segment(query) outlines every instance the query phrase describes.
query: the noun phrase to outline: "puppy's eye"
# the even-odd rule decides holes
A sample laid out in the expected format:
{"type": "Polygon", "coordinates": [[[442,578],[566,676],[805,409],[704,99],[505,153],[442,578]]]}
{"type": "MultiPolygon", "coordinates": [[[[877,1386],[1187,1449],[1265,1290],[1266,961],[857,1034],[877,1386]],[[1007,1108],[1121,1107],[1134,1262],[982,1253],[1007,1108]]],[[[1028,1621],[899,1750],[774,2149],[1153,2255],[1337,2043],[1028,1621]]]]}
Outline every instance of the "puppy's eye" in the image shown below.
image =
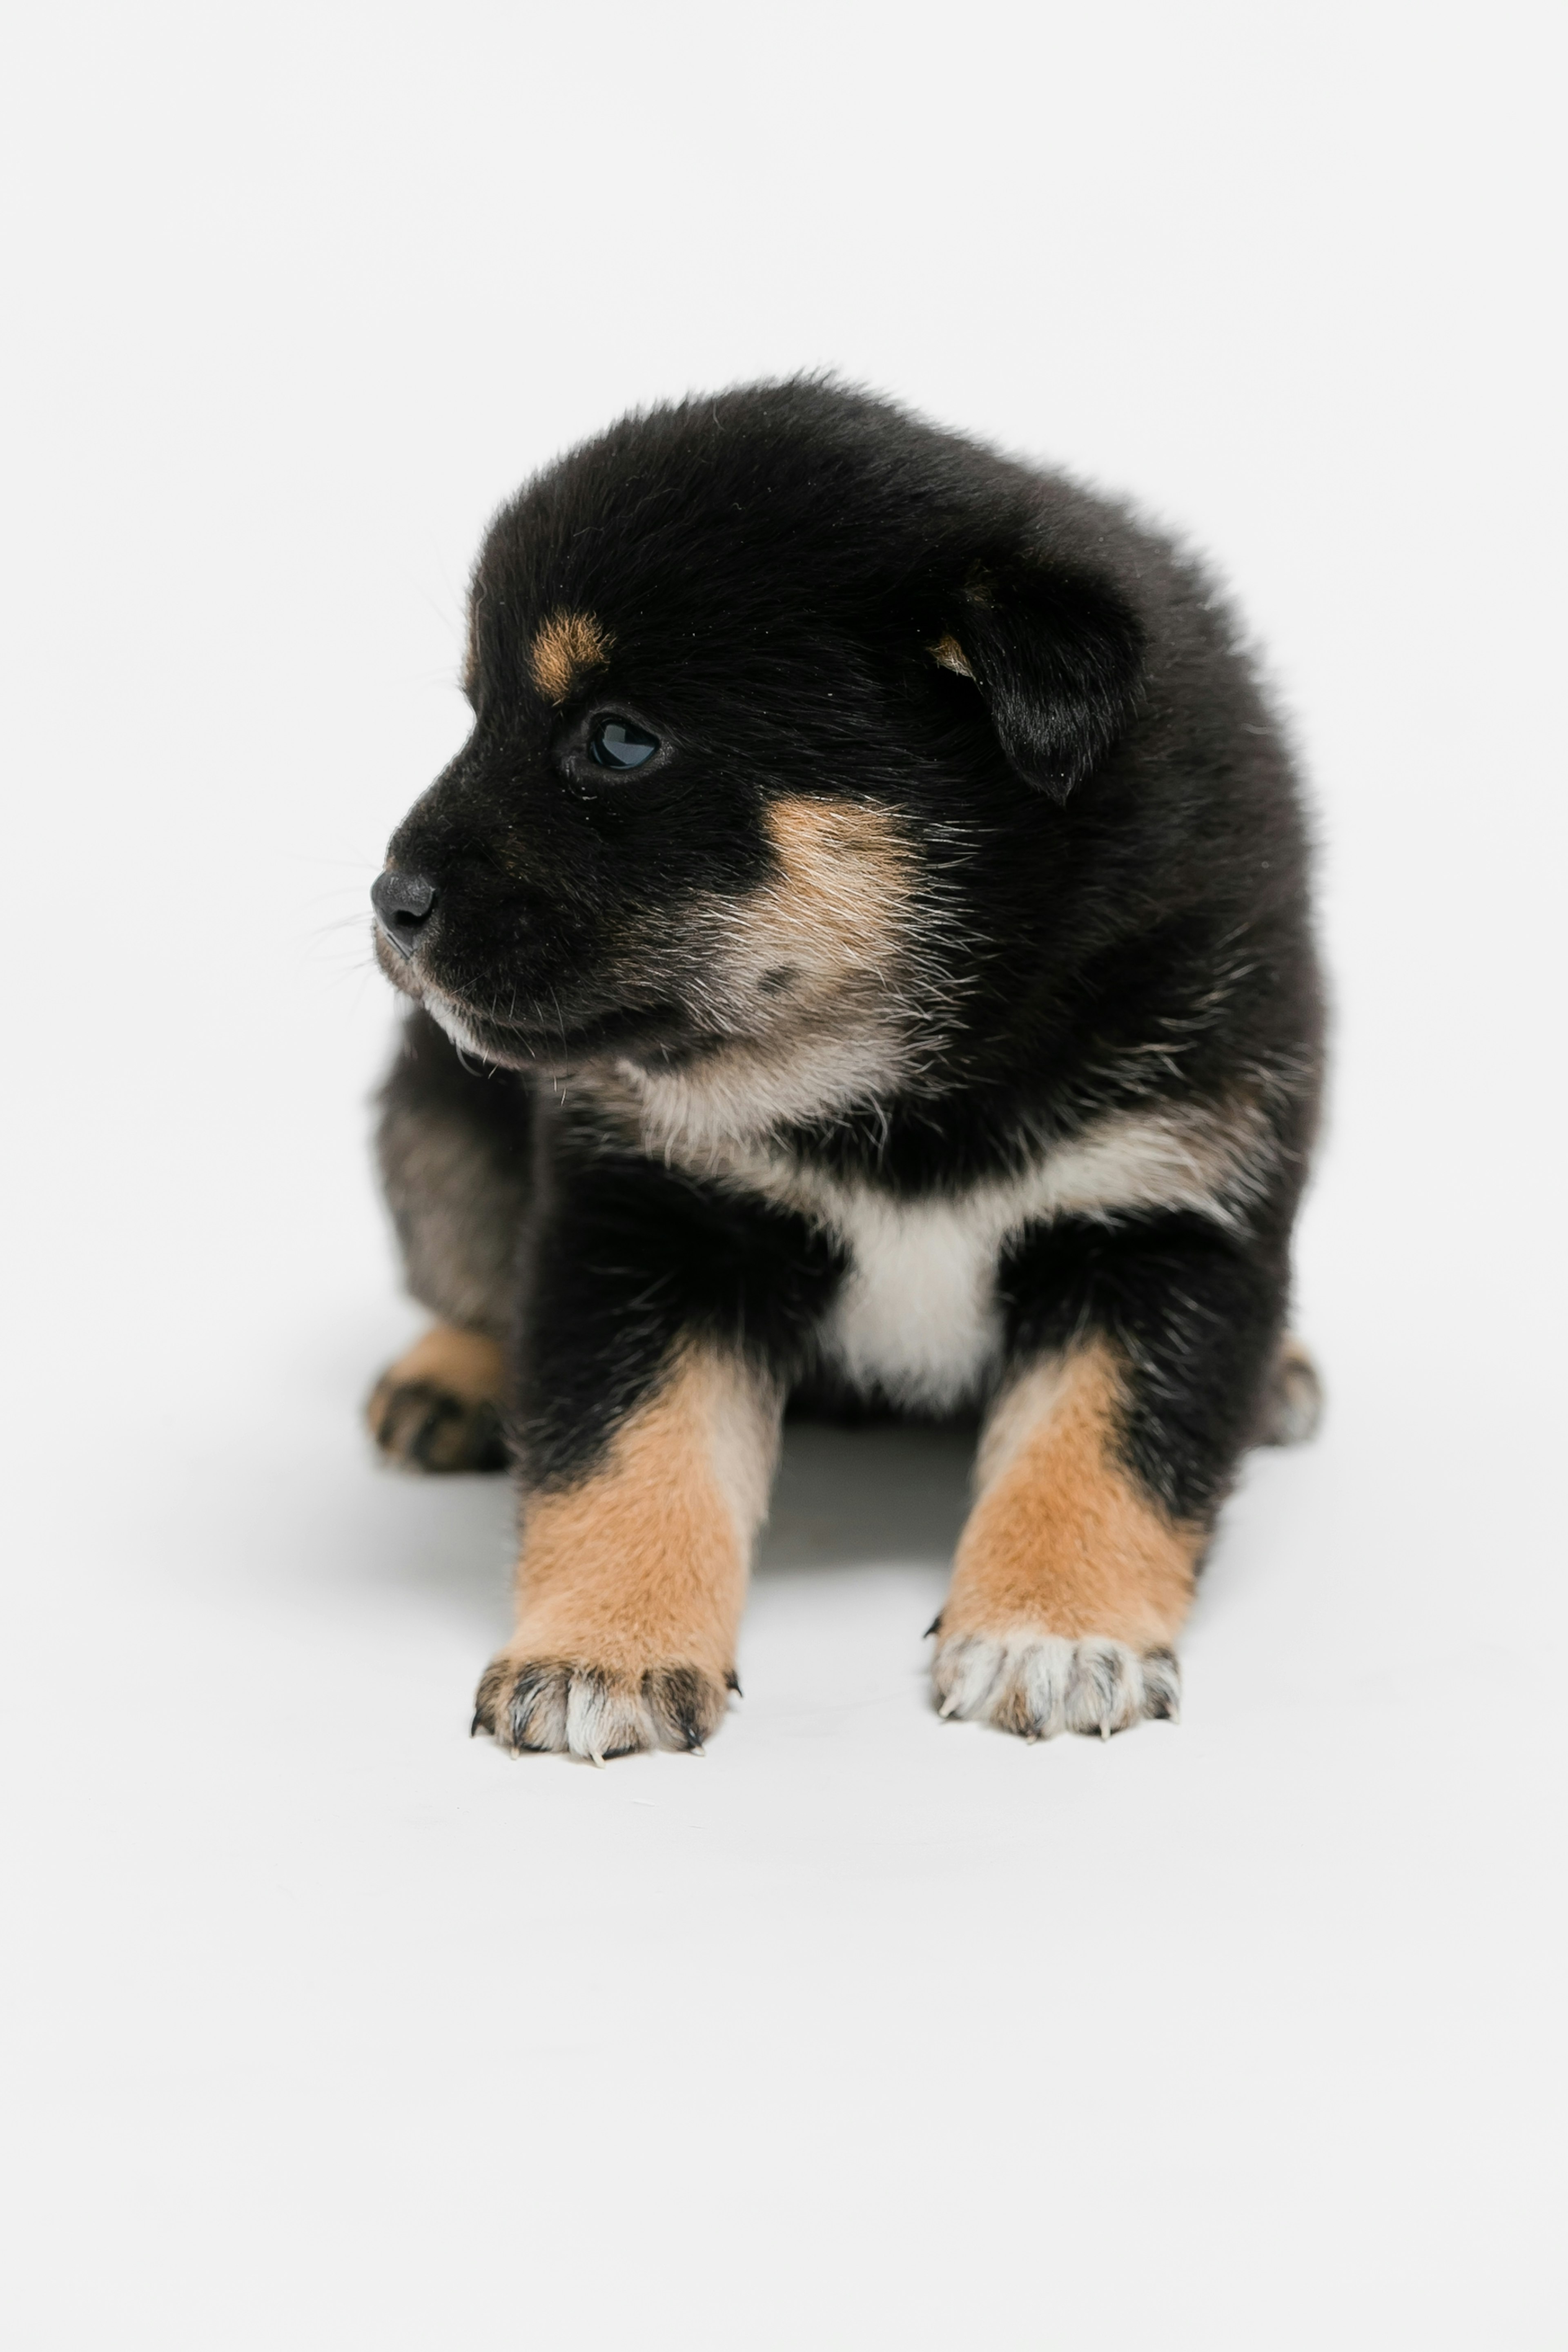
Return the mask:
{"type": "Polygon", "coordinates": [[[625,719],[611,717],[596,723],[587,741],[587,757],[599,767],[623,772],[641,767],[660,750],[659,739],[625,719]]]}

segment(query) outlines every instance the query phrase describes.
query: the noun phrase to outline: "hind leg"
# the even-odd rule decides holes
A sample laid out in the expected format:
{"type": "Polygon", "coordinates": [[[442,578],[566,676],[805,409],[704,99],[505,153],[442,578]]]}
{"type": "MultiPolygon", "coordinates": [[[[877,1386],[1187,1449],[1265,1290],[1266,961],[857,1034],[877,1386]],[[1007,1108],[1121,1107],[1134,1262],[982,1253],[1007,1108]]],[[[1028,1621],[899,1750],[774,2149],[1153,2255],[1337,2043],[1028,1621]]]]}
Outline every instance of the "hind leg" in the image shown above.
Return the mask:
{"type": "Polygon", "coordinates": [[[502,1433],[506,1341],[515,1297],[515,1266],[531,1191],[532,1096],[515,1073],[468,1070],[437,1024],[417,1010],[406,1024],[402,1048],[382,1094],[377,1143],[381,1173],[410,1292],[438,1317],[437,1324],[382,1376],[366,1410],[372,1433],[383,1454],[404,1467],[426,1472],[500,1469],[508,1461],[502,1433]]]}

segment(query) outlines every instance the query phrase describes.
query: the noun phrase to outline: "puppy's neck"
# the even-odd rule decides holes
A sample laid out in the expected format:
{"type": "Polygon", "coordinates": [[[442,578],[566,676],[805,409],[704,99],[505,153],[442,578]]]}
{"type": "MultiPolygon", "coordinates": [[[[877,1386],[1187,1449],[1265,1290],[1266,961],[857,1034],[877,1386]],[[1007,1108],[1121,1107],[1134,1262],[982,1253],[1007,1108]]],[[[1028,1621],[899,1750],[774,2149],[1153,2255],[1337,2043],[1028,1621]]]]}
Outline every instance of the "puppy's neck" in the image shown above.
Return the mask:
{"type": "Polygon", "coordinates": [[[710,1155],[717,1165],[736,1150],[747,1155],[767,1148],[784,1130],[869,1110],[891,1099],[910,1081],[911,1057],[905,1043],[890,1025],[779,1039],[730,1039],[700,1055],[668,1066],[621,1060],[612,1069],[585,1078],[584,1090],[624,1120],[631,1117],[642,1147],[652,1156],[698,1165],[710,1155]]]}

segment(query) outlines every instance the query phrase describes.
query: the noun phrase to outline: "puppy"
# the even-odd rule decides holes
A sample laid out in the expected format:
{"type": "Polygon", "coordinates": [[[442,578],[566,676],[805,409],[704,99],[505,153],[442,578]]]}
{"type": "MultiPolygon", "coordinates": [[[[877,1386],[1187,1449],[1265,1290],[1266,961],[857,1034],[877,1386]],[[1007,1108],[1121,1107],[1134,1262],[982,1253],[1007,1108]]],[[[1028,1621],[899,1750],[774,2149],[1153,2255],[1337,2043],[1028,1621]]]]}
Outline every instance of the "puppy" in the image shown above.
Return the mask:
{"type": "Polygon", "coordinates": [[[830,383],[797,380],[635,415],[550,467],[496,518],[474,573],[466,683],[474,731],[395,835],[373,894],[381,967],[415,1005],[383,1101],[380,1160],[413,1291],[441,1320],[380,1383],[370,1419],[387,1455],[426,1470],[517,1462],[523,1529],[515,1633],[480,1681],[476,1723],[504,1747],[605,1758],[650,1747],[698,1749],[725,1716],[752,1540],[764,1515],[786,1401],[983,1417],[973,1507],[938,1622],[932,1674],[940,1710],[1024,1736],[1114,1731],[1177,1708],[1176,1641],[1220,1502],[1247,1444],[1306,1433],[1317,1399],[1312,1368],[1285,1339],[1289,1242],[1319,1101],[1321,1024],[1302,820],[1287,751],[1213,584],[1121,508],[830,383]]]}

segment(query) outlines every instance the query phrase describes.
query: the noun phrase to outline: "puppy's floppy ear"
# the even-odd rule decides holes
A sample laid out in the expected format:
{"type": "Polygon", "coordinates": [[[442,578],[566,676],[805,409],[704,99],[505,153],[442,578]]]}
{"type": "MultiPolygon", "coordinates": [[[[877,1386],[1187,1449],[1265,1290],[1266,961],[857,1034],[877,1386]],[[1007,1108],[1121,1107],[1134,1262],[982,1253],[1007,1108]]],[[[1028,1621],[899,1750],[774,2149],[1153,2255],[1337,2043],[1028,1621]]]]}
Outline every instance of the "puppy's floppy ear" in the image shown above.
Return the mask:
{"type": "Polygon", "coordinates": [[[1058,565],[1016,559],[972,568],[931,654],[944,666],[973,678],[1008,761],[1024,779],[1060,802],[1090,772],[1134,716],[1142,694],[1143,632],[1137,616],[1110,583],[1058,565]]]}

